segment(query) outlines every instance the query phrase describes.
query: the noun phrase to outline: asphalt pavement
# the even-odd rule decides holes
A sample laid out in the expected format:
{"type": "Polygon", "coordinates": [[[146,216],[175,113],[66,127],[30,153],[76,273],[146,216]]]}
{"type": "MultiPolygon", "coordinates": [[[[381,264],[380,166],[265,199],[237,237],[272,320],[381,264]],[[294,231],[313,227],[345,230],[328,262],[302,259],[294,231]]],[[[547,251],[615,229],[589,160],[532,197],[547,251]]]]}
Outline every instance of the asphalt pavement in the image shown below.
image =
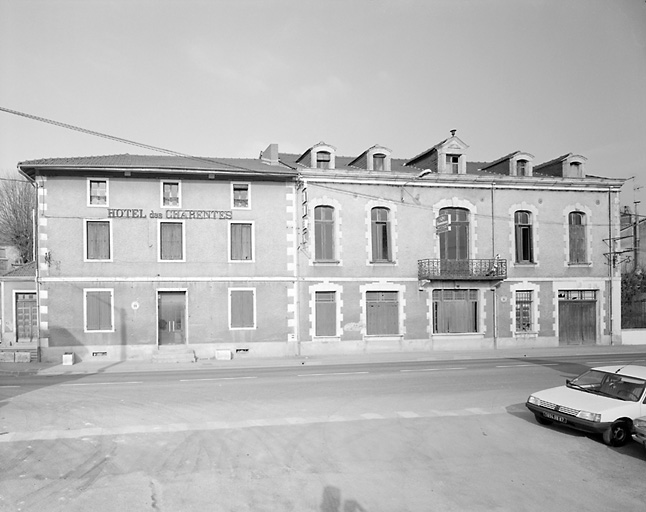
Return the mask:
{"type": "Polygon", "coordinates": [[[251,357],[247,355],[234,356],[231,360],[201,359],[193,363],[158,363],[142,360],[129,360],[81,361],[71,365],[35,362],[27,363],[0,363],[0,375],[5,374],[69,375],[103,373],[137,373],[149,371],[179,371],[221,368],[250,368],[358,364],[396,362],[495,359],[509,359],[588,356],[634,354],[644,354],[643,364],[646,365],[646,345],[605,345],[583,346],[572,346],[541,348],[523,348],[418,352],[390,352],[335,355],[280,357],[251,357]]]}

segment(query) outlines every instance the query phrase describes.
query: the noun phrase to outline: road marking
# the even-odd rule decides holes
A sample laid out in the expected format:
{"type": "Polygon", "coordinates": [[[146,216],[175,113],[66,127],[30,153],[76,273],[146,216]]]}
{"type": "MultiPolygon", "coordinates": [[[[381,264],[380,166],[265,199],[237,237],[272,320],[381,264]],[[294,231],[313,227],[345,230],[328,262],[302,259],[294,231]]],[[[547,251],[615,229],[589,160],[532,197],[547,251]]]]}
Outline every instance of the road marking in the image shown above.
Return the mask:
{"type": "Polygon", "coordinates": [[[497,365],[496,368],[504,368],[523,367],[530,367],[537,366],[534,364],[516,364],[512,365],[497,365]]]}
{"type": "Polygon", "coordinates": [[[107,385],[114,385],[137,384],[143,384],[143,381],[128,381],[124,382],[106,382],[84,383],[78,383],[60,384],[60,386],[84,386],[107,385]]]}
{"type": "Polygon", "coordinates": [[[464,370],[467,368],[463,367],[453,367],[449,368],[435,368],[413,369],[405,369],[399,371],[401,372],[414,372],[435,371],[456,370],[464,370]]]}
{"type": "Polygon", "coordinates": [[[181,379],[178,381],[182,382],[187,382],[206,381],[229,380],[255,379],[258,377],[254,376],[247,376],[245,377],[228,377],[206,378],[185,379],[181,379]]]}
{"type": "Polygon", "coordinates": [[[617,360],[610,360],[608,361],[588,361],[584,364],[592,365],[593,364],[626,364],[634,362],[635,361],[617,360]]]}
{"type": "Polygon", "coordinates": [[[340,416],[287,417],[253,419],[229,421],[209,421],[190,423],[181,423],[154,425],[130,425],[114,427],[101,427],[97,426],[78,429],[74,429],[4,432],[0,436],[0,443],[55,440],[62,439],[80,439],[92,437],[117,436],[145,434],[160,434],[252,428],[275,427],[294,427],[318,424],[348,422],[395,420],[423,418],[430,419],[449,417],[489,416],[503,414],[509,414],[510,410],[525,410],[523,404],[516,406],[497,406],[489,409],[481,408],[470,408],[454,410],[425,410],[416,412],[410,411],[388,412],[379,414],[370,412],[340,416]]]}
{"type": "Polygon", "coordinates": [[[370,373],[366,371],[361,371],[359,372],[338,372],[322,373],[300,374],[296,375],[299,377],[322,376],[343,375],[353,375],[362,374],[366,374],[370,373]]]}
{"type": "Polygon", "coordinates": [[[21,386],[15,385],[2,385],[4,386],[0,386],[0,388],[18,388],[21,386]]]}

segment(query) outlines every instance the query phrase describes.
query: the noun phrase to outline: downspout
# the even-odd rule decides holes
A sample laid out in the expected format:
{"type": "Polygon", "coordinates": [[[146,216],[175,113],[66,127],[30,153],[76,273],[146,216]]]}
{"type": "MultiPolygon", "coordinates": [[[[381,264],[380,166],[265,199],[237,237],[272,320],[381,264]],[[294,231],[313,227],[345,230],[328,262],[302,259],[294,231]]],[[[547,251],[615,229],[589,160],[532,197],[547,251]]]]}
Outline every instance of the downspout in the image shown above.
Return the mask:
{"type": "Polygon", "coordinates": [[[614,268],[614,241],[612,237],[612,192],[610,186],[608,189],[608,237],[610,250],[609,251],[609,304],[608,308],[609,314],[609,323],[610,345],[614,345],[614,340],[613,336],[614,332],[613,321],[613,290],[614,268]]]}
{"type": "MultiPolygon", "coordinates": [[[[492,180],[491,191],[491,231],[492,253],[492,258],[495,258],[496,253],[495,248],[495,202],[494,198],[495,182],[492,180]]],[[[493,320],[492,324],[493,336],[493,348],[497,349],[497,285],[494,285],[492,289],[493,299],[493,320]]]]}

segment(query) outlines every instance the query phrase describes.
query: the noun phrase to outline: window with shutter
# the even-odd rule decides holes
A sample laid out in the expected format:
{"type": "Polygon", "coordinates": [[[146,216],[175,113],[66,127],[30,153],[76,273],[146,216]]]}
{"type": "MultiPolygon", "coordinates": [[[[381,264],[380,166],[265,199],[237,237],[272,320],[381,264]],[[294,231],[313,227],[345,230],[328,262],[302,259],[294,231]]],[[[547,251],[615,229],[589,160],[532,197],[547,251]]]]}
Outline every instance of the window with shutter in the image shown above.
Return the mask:
{"type": "Polygon", "coordinates": [[[183,260],[183,224],[179,222],[160,222],[160,259],[164,261],[183,260]]]}
{"type": "Polygon", "coordinates": [[[102,290],[85,290],[85,330],[89,332],[94,331],[113,331],[113,291],[110,289],[102,290]]]}
{"type": "Polygon", "coordinates": [[[232,261],[249,261],[253,260],[253,249],[252,242],[253,238],[252,223],[230,223],[230,242],[231,246],[230,251],[230,256],[232,261]]]}
{"type": "Polygon", "coordinates": [[[230,329],[252,329],[256,327],[255,322],[255,289],[231,289],[229,292],[229,305],[230,329]]]}
{"type": "Polygon", "coordinates": [[[372,260],[376,262],[382,261],[391,261],[390,232],[390,214],[389,209],[380,207],[372,209],[371,213],[372,247],[372,260]]]}
{"type": "Polygon", "coordinates": [[[110,242],[110,221],[86,221],[86,260],[96,260],[105,261],[111,259],[110,242]]]}
{"type": "Polygon", "coordinates": [[[366,292],[366,334],[371,335],[399,335],[399,315],[398,292],[392,291],[374,291],[372,292],[366,292]]]}
{"type": "Polygon", "coordinates": [[[337,336],[336,305],[336,293],[333,291],[326,291],[324,292],[316,292],[315,297],[315,308],[316,306],[315,316],[316,320],[315,331],[315,336],[337,336]]]}
{"type": "Polygon", "coordinates": [[[575,211],[569,214],[569,253],[570,263],[587,263],[586,244],[586,228],[585,215],[584,213],[575,211]]]}
{"type": "Polygon", "coordinates": [[[526,211],[517,211],[515,214],[515,230],[516,252],[516,261],[519,263],[533,263],[533,245],[532,220],[531,213],[526,211]]]}

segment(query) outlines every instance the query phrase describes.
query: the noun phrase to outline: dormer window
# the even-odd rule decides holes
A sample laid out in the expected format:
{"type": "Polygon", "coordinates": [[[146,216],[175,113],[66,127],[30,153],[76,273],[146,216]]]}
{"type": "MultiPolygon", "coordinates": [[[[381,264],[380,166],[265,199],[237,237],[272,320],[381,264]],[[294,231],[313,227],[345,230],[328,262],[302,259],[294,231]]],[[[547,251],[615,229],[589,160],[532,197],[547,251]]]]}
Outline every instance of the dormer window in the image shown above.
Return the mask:
{"type": "Polygon", "coordinates": [[[570,176],[577,177],[581,176],[581,163],[579,162],[572,162],[569,164],[570,168],[570,176]]]}
{"type": "Polygon", "coordinates": [[[459,155],[449,154],[446,157],[446,167],[447,173],[454,174],[459,174],[459,155]]]}
{"type": "Polygon", "coordinates": [[[378,153],[373,155],[373,170],[376,171],[384,171],[386,167],[385,166],[386,155],[382,153],[378,153]]]}
{"type": "Polygon", "coordinates": [[[331,153],[326,151],[320,151],[316,153],[316,167],[320,169],[331,169],[331,153]]]}
{"type": "Polygon", "coordinates": [[[519,176],[528,176],[528,161],[526,160],[518,160],[516,163],[516,175],[519,176]]]}

